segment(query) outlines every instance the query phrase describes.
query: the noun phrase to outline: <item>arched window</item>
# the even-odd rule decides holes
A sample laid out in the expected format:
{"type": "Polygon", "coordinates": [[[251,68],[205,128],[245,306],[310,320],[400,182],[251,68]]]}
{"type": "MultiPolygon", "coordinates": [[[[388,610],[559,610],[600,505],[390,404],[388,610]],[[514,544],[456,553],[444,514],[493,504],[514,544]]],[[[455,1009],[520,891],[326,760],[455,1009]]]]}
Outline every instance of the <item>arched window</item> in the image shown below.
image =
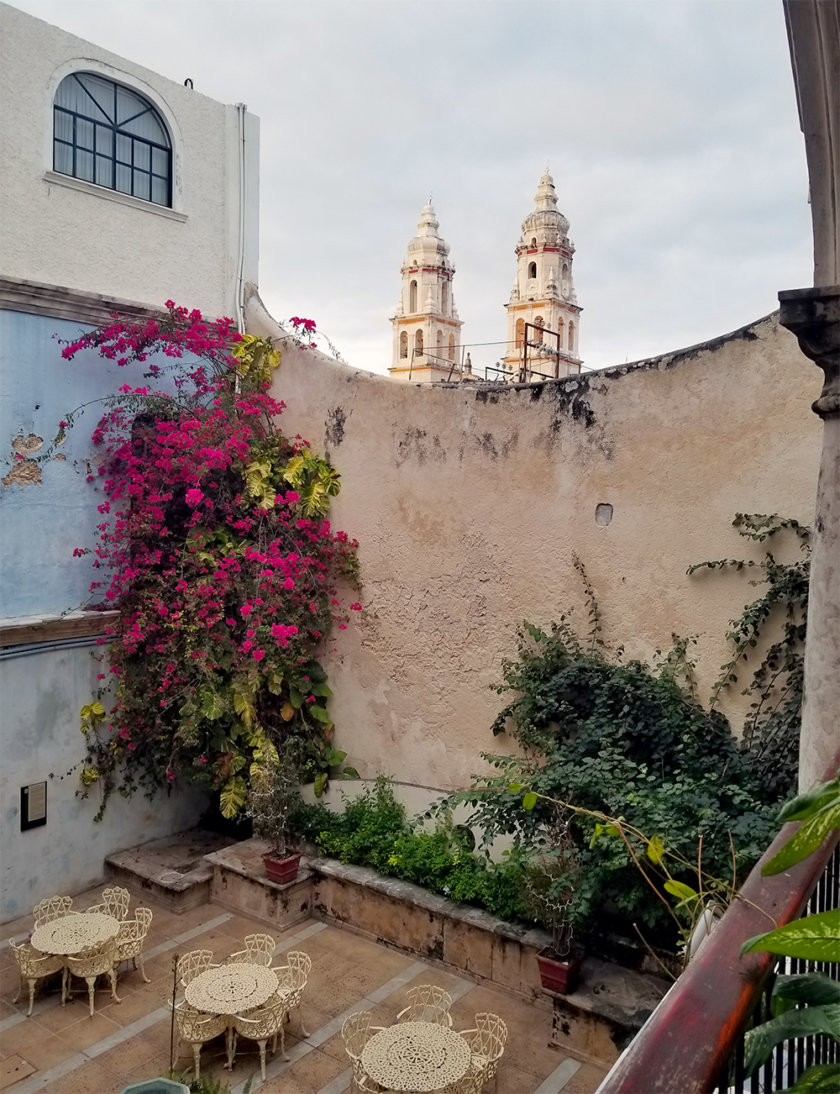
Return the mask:
{"type": "Polygon", "coordinates": [[[522,347],[524,340],[524,332],[525,322],[523,318],[521,318],[516,321],[515,333],[516,345],[517,349],[522,347]]]}
{"type": "Polygon", "coordinates": [[[574,342],[575,326],[573,321],[570,321],[568,328],[568,348],[570,351],[574,349],[574,342]]]}
{"type": "Polygon", "coordinates": [[[150,101],[132,89],[99,75],[88,72],[76,72],[66,77],[58,87],[54,101],[54,152],[53,165],[55,171],[163,206],[172,206],[172,149],[170,137],[163,120],[150,101]]]}
{"type": "Polygon", "coordinates": [[[443,345],[443,332],[438,330],[436,338],[436,349],[438,357],[442,357],[443,345]]]}
{"type": "Polygon", "coordinates": [[[558,348],[563,348],[564,344],[564,320],[562,316],[558,320],[558,324],[557,328],[559,336],[557,346],[558,344],[558,348]]]}
{"type": "Polygon", "coordinates": [[[543,342],[543,334],[544,320],[542,316],[536,316],[534,320],[534,325],[536,328],[534,335],[534,340],[540,344],[543,342]]]}
{"type": "Polygon", "coordinates": [[[415,331],[414,348],[414,356],[419,357],[423,356],[424,352],[423,335],[423,331],[419,329],[415,331]]]}
{"type": "Polygon", "coordinates": [[[537,240],[536,237],[532,237],[531,242],[530,244],[531,248],[536,248],[537,244],[537,240]]]}
{"type": "Polygon", "coordinates": [[[417,309],[417,280],[412,280],[410,284],[409,293],[409,313],[416,313],[417,309]]]}
{"type": "Polygon", "coordinates": [[[454,334],[450,333],[449,337],[448,348],[448,356],[450,361],[454,361],[455,343],[455,339],[454,334]]]}
{"type": "Polygon", "coordinates": [[[408,337],[406,331],[402,331],[400,334],[400,342],[399,340],[400,348],[400,358],[407,358],[408,354],[408,337]]]}
{"type": "Polygon", "coordinates": [[[441,312],[444,316],[448,316],[450,307],[449,300],[449,283],[445,280],[441,286],[441,312]]]}
{"type": "Polygon", "coordinates": [[[528,268],[528,279],[536,279],[537,273],[537,267],[535,262],[530,262],[528,268]]]}

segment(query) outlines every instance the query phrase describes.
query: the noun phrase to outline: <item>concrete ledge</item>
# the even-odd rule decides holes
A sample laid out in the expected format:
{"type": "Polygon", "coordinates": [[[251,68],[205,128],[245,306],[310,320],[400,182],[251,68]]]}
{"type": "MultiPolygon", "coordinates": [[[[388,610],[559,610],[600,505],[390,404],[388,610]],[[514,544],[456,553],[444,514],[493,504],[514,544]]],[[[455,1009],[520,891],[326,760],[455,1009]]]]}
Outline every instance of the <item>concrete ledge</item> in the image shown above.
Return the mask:
{"type": "Polygon", "coordinates": [[[105,870],[109,879],[121,881],[136,891],[150,894],[177,914],[210,902],[213,869],[206,856],[222,844],[232,842],[229,838],[198,830],[193,830],[110,855],[105,859],[105,870]]]}

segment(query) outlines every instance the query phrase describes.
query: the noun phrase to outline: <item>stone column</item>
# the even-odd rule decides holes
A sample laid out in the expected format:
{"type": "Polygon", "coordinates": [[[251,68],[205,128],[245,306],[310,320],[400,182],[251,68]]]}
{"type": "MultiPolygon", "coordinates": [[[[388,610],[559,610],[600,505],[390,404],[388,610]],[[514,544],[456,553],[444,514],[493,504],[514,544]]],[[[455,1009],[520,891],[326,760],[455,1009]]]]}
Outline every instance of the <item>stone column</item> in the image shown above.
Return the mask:
{"type": "Polygon", "coordinates": [[[840,285],[828,288],[790,290],[779,293],[782,324],[797,336],[802,351],[824,370],[825,380],[821,394],[811,407],[824,421],[822,456],[817,489],[811,567],[804,678],[804,695],[800,741],[800,789],[808,789],[820,778],[835,754],[840,740],[840,285]]]}
{"type": "Polygon", "coordinates": [[[800,742],[800,788],[807,789],[821,776],[834,757],[840,737],[840,0],[783,0],[800,118],[805,141],[814,237],[814,288],[780,292],[781,324],[796,334],[802,351],[824,371],[824,388],[812,408],[824,421],[822,458],[817,491],[805,658],[803,715],[800,742]]]}

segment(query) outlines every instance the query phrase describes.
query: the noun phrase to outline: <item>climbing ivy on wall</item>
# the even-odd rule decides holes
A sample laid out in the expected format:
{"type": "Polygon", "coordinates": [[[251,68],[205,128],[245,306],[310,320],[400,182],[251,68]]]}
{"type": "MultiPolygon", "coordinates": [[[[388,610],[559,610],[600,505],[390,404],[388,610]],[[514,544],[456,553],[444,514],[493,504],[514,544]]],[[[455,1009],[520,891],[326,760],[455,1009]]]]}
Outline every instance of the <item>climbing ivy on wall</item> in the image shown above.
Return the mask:
{"type": "Polygon", "coordinates": [[[781,798],[794,792],[797,774],[811,552],[810,530],[794,519],[768,515],[738,513],[732,524],[744,538],[763,544],[793,538],[798,548],[798,557],[789,563],[779,561],[768,547],[761,560],[723,559],[700,563],[688,568],[689,576],[703,570],[733,569],[759,571],[749,584],[762,592],[745,607],[742,613],[731,621],[727,636],[732,652],[712,690],[712,707],[716,706],[722,692],[738,684],[754,650],[764,641],[768,643],[742,694],[751,697],[749,714],[745,720],[742,735],[743,746],[770,791],[781,798]]]}

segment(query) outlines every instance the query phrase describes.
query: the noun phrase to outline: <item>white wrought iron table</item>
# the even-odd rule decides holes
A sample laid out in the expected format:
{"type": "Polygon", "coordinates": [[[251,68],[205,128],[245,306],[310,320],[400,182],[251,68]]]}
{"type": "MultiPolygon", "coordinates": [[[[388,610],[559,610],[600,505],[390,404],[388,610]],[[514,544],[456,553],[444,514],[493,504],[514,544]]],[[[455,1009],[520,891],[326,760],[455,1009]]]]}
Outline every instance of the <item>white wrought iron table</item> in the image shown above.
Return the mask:
{"type": "Polygon", "coordinates": [[[120,926],[118,919],[103,913],[71,913],[51,921],[35,929],[31,937],[31,945],[41,953],[64,956],[72,956],[91,946],[106,942],[118,935],[120,926]]]}
{"type": "Polygon", "coordinates": [[[471,1055],[470,1046],[464,1038],[445,1026],[427,1022],[402,1022],[377,1032],[368,1042],[362,1051],[361,1062],[366,1072],[374,1081],[393,1091],[423,1093],[438,1091],[462,1078],[469,1068],[471,1055]]]}
{"type": "Polygon", "coordinates": [[[277,974],[271,969],[255,963],[245,962],[232,962],[207,969],[192,980],[185,988],[185,999],[189,1005],[204,1012],[232,1017],[264,1004],[278,988],[277,974]]]}

